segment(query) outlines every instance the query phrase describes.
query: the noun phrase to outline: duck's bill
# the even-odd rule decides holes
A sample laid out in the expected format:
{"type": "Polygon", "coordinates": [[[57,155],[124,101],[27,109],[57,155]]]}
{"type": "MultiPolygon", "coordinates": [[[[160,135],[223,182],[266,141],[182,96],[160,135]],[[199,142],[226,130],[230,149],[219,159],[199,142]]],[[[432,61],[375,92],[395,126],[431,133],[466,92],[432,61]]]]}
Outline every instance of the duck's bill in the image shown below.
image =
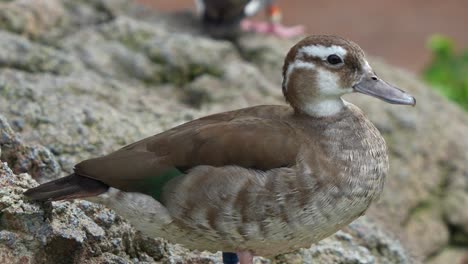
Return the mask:
{"type": "Polygon", "coordinates": [[[387,83],[376,76],[374,76],[367,78],[363,78],[360,82],[353,86],[354,91],[369,95],[380,99],[389,103],[396,104],[409,105],[416,106],[416,99],[412,96],[401,90],[387,83]]]}

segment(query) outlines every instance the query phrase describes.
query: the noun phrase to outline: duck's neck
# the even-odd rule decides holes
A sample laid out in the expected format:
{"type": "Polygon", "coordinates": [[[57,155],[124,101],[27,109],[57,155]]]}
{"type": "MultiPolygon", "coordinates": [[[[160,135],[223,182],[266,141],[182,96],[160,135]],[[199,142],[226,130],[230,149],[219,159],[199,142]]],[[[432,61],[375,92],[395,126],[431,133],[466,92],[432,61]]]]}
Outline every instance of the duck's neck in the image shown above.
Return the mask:
{"type": "Polygon", "coordinates": [[[306,114],[316,117],[323,117],[336,115],[338,113],[345,107],[344,101],[339,97],[333,97],[329,98],[318,98],[314,100],[309,101],[303,105],[300,110],[306,114]]]}

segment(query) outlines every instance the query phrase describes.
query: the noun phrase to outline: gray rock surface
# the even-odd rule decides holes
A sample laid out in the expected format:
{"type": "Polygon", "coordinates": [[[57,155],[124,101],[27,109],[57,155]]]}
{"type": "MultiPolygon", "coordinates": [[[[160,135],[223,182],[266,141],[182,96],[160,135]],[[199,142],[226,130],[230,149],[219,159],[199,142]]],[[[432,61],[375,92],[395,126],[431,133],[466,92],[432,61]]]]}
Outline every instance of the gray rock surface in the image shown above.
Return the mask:
{"type": "MultiPolygon", "coordinates": [[[[21,194],[25,189],[71,171],[73,165],[83,159],[107,153],[129,143],[206,114],[259,104],[284,103],[280,92],[281,70],[284,54],[294,42],[256,36],[246,36],[241,41],[243,48],[242,54],[229,42],[211,40],[201,35],[193,16],[185,13],[170,15],[144,10],[124,0],[16,0],[0,2],[0,126],[0,254],[0,263],[219,263],[220,253],[194,252],[136,232],[124,219],[102,206],[84,201],[38,204],[27,202],[21,194]]],[[[412,93],[419,100],[416,108],[408,108],[389,105],[370,97],[351,95],[347,98],[364,110],[385,136],[391,155],[391,169],[381,200],[373,206],[368,214],[333,236],[308,249],[277,257],[271,262],[282,263],[411,263],[428,260],[433,264],[459,260],[465,256],[468,243],[468,217],[465,203],[468,199],[468,115],[435,93],[410,74],[389,66],[377,59],[372,59],[375,70],[385,79],[412,93]]],[[[270,260],[258,259],[256,263],[270,263],[270,260]]]]}

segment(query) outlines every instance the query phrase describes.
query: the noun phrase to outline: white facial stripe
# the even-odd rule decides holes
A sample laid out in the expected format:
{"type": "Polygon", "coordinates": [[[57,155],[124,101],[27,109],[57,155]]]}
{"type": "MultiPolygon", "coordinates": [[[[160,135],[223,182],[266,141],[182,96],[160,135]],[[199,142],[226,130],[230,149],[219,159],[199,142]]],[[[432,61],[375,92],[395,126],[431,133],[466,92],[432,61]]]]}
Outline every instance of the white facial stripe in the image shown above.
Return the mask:
{"type": "Polygon", "coordinates": [[[262,7],[261,0],[251,0],[244,8],[244,12],[246,15],[247,16],[252,16],[256,14],[261,8],[262,7]]]}
{"type": "Polygon", "coordinates": [[[302,68],[303,69],[315,69],[315,65],[313,63],[300,60],[301,59],[297,59],[292,63],[290,63],[286,72],[286,74],[284,82],[284,86],[285,90],[287,90],[289,78],[294,69],[302,68]]]}
{"type": "Polygon", "coordinates": [[[335,45],[329,46],[329,47],[321,45],[311,45],[303,47],[299,50],[298,54],[304,54],[308,56],[316,57],[324,59],[328,56],[332,54],[336,54],[342,58],[344,58],[347,53],[347,52],[343,47],[335,45]]]}

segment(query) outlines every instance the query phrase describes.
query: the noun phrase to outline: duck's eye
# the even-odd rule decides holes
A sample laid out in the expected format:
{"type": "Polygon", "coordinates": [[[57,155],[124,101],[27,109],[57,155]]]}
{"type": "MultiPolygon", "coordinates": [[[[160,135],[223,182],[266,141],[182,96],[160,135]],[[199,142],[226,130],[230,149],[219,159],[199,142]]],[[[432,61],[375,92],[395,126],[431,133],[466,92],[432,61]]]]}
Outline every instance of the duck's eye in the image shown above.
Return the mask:
{"type": "Polygon", "coordinates": [[[332,65],[336,65],[342,63],[343,61],[338,55],[334,54],[327,56],[327,62],[332,65]]]}

